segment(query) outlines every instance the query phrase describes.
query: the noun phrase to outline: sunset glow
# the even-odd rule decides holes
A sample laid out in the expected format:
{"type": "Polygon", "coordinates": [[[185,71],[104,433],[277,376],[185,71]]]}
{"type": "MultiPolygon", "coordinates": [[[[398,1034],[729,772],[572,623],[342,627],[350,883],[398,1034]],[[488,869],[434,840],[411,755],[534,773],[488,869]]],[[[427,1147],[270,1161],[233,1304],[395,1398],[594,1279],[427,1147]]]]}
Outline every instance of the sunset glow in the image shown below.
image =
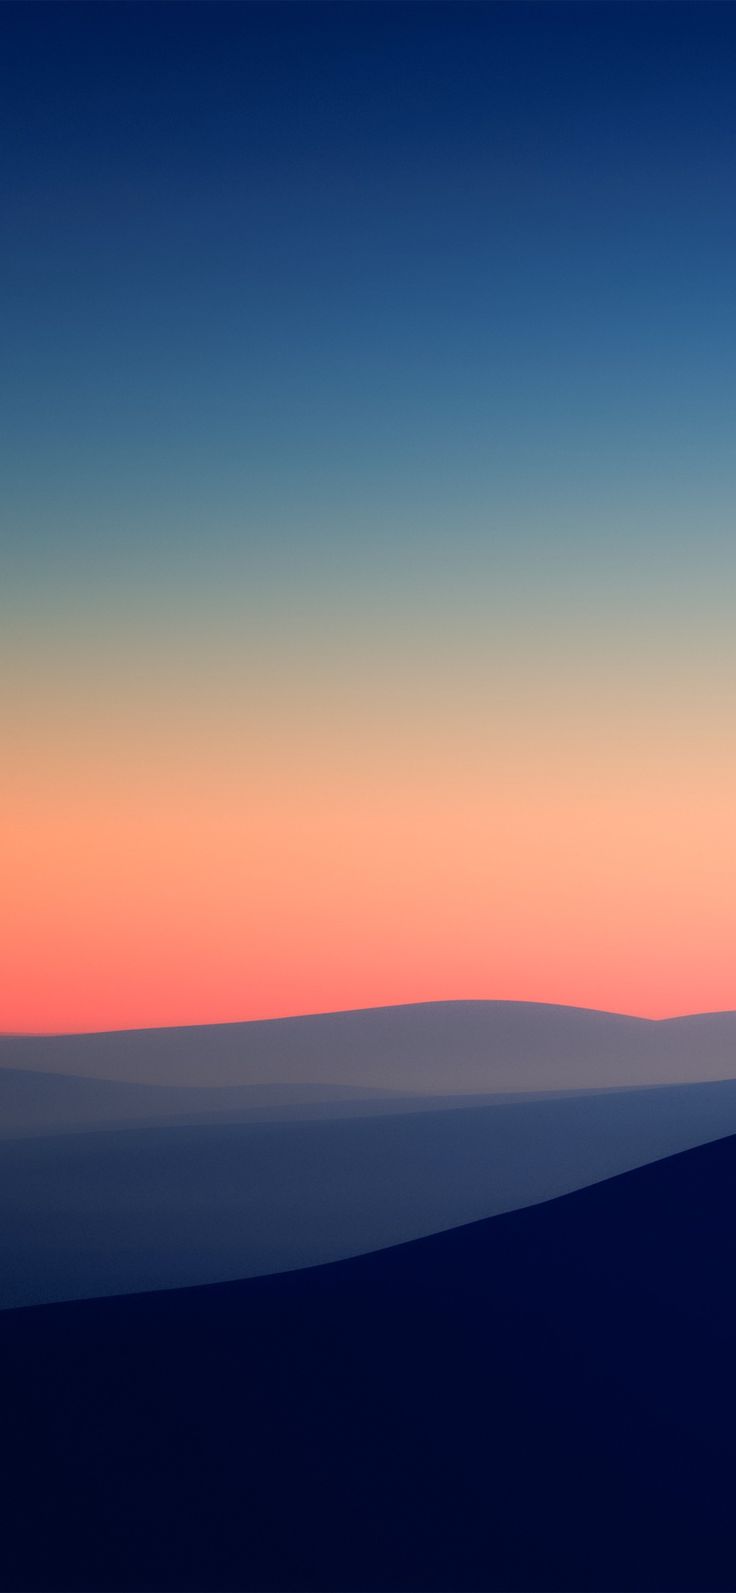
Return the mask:
{"type": "Polygon", "coordinates": [[[89,8],[100,74],[89,81],[53,8],[42,11],[33,53],[18,49],[16,94],[38,79],[9,207],[16,250],[8,344],[20,391],[9,419],[0,603],[1,786],[0,1030],[65,1031],[211,1022],[391,1003],[472,997],[553,1001],[654,1016],[736,1006],[734,503],[732,308],[732,176],[716,160],[708,108],[716,94],[729,8],[710,8],[695,67],[674,7],[636,12],[637,41],[609,73],[618,8],[581,9],[573,34],[540,13],[530,59],[521,7],[469,7],[450,30],[458,89],[428,7],[414,27],[405,8],[385,7],[363,52],[367,12],[350,6],[304,20],[320,70],[300,73],[298,47],[282,53],[269,7],[220,8],[214,30],[196,8],[146,8],[146,72],[139,63],[134,8],[89,8]],[[118,77],[132,115],[115,112],[118,77]],[[218,93],[188,91],[208,73],[218,93]]]}

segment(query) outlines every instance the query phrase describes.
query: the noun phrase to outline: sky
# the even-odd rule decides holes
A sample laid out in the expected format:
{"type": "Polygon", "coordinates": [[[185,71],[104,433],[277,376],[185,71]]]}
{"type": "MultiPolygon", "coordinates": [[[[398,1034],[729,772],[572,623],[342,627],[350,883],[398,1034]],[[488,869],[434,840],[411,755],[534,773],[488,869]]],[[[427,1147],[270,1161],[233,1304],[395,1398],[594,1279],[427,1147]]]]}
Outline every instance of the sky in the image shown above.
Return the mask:
{"type": "Polygon", "coordinates": [[[654,1016],[736,1006],[736,764],[735,487],[736,6],[725,4],[360,4],[73,4],[0,7],[0,141],[3,193],[0,598],[0,1030],[73,1031],[217,1021],[435,999],[486,998],[563,1002],[654,1016]]]}

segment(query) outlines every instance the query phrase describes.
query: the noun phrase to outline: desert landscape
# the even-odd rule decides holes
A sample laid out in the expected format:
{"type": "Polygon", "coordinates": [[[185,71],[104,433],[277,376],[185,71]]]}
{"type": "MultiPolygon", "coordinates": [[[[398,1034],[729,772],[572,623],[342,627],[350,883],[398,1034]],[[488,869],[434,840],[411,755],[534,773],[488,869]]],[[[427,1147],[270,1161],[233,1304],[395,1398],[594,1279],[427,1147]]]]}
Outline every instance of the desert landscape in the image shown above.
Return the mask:
{"type": "Polygon", "coordinates": [[[0,21],[0,1593],[736,1593],[736,501],[734,297],[736,250],[736,0],[2,0],[0,21]]]}

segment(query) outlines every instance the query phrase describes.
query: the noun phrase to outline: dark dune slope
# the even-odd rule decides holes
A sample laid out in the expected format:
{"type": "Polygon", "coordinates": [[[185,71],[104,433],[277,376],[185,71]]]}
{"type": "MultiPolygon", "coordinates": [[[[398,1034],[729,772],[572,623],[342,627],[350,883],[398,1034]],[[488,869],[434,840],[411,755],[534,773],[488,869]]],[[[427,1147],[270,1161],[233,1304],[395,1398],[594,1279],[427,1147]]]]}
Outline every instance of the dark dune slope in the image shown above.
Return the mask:
{"type": "Polygon", "coordinates": [[[438,1110],[407,1110],[381,1115],[265,1121],[252,1114],[244,1120],[57,1135],[0,1143],[0,1308],[207,1284],[317,1265],[401,1243],[547,1199],[736,1131],[736,1081],[712,1084],[539,1097],[468,1106],[437,1099],[438,1110]]]}
{"type": "Polygon", "coordinates": [[[384,1252],[307,1271],[209,1288],[6,1312],[0,1319],[4,1526],[0,1544],[3,1586],[15,1589],[734,1589],[736,1582],[733,1500],[736,1489],[736,1138],[691,1151],[555,1201],[384,1252]]]}

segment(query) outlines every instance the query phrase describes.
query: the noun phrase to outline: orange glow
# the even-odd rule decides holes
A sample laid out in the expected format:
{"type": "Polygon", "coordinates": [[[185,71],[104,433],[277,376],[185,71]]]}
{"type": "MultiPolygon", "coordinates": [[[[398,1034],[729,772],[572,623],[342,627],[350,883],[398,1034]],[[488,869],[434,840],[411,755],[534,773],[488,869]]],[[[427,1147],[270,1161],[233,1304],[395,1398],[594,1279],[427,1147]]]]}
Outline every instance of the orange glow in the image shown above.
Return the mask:
{"type": "Polygon", "coordinates": [[[2,1027],[6,1031],[73,1031],[242,1019],[409,1001],[481,997],[556,1001],[656,1016],[734,1005],[733,946],[736,927],[736,854],[731,846],[733,771],[664,751],[646,757],[631,725],[628,744],[570,736],[554,758],[539,726],[532,741],[509,719],[481,738],[444,718],[442,742],[425,724],[412,738],[390,714],[367,735],[365,722],[325,726],[316,718],[302,722],[301,735],[276,736],[271,719],[232,736],[220,722],[189,727],[145,717],[127,739],[100,724],[62,758],[49,733],[8,766],[3,791],[2,1027]]]}

